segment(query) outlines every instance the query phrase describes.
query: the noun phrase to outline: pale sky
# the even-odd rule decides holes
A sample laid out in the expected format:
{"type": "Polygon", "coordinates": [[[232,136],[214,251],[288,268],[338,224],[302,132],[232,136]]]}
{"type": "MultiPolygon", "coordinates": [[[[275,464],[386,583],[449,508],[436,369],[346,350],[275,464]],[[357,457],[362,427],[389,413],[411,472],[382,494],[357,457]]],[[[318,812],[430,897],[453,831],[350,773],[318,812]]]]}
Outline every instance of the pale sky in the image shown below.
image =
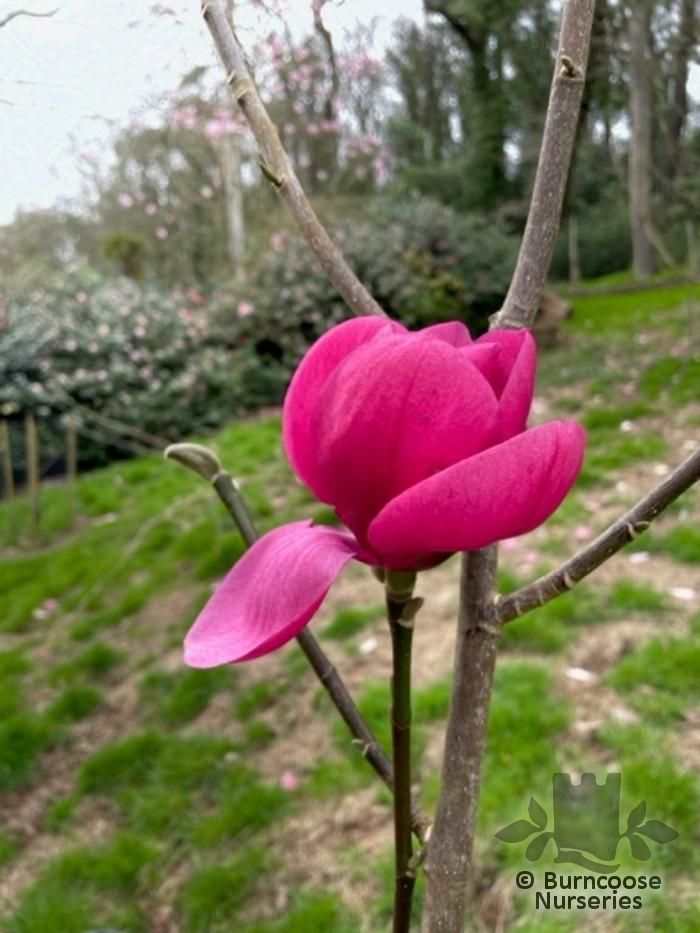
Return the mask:
{"type": "MultiPolygon", "coordinates": [[[[60,197],[74,197],[79,191],[80,177],[76,167],[76,153],[86,149],[98,154],[106,149],[111,125],[123,124],[148,101],[177,86],[180,77],[195,66],[216,62],[211,40],[201,20],[199,0],[164,0],[160,3],[141,0],[0,0],[0,21],[10,11],[22,8],[39,12],[59,8],[55,16],[45,19],[18,17],[0,30],[0,225],[11,220],[17,207],[42,207],[51,205],[60,197]],[[174,15],[154,15],[155,8],[173,11],[174,15]]],[[[400,15],[422,18],[422,0],[331,0],[323,17],[340,44],[344,30],[378,16],[377,38],[381,44],[390,37],[392,21],[400,15]]],[[[311,28],[310,0],[288,0],[289,22],[297,33],[311,28]]],[[[241,9],[241,20],[249,26],[242,32],[243,40],[254,41],[264,23],[241,9]]]]}
{"type": "MultiPolygon", "coordinates": [[[[151,100],[176,87],[181,76],[195,66],[216,63],[211,41],[200,17],[200,0],[0,0],[0,20],[11,11],[20,8],[41,12],[59,8],[55,16],[45,19],[19,17],[0,30],[0,224],[10,221],[17,207],[44,207],[78,194],[81,184],[75,156],[85,150],[108,157],[110,136],[114,127],[125,123],[151,100]]],[[[323,17],[340,45],[345,30],[377,18],[377,40],[380,47],[390,41],[393,20],[403,15],[422,20],[422,0],[330,0],[323,17]]],[[[297,36],[311,29],[310,0],[287,0],[287,22],[297,36]]],[[[241,22],[246,25],[241,37],[250,44],[267,30],[264,23],[241,0],[237,5],[241,22]]],[[[697,100],[700,90],[700,69],[695,67],[691,76],[691,92],[697,100]]]]}

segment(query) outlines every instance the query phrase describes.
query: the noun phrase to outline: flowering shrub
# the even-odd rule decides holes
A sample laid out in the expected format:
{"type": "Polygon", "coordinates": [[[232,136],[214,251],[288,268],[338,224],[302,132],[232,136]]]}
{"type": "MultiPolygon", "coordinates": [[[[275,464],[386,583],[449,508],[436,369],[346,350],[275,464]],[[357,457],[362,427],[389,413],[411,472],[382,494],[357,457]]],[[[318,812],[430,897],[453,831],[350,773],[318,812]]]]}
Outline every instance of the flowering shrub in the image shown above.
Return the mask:
{"type": "Polygon", "coordinates": [[[456,551],[474,550],[535,529],[556,510],[575,481],[582,463],[586,434],[576,422],[554,421],[525,430],[534,388],[536,357],[533,336],[526,330],[491,331],[474,343],[461,322],[448,322],[411,334],[400,324],[378,317],[358,317],[333,328],[311,348],[296,372],[284,402],[284,447],[296,473],[321,501],[331,504],[349,531],[300,521],[277,528],[260,538],[227,575],[191,629],[185,643],[185,660],[195,668],[253,659],[278,648],[297,635],[316,612],[335,578],[352,558],[385,570],[414,572],[434,566],[456,551]]]}
{"type": "Polygon", "coordinates": [[[84,410],[171,440],[221,423],[243,408],[244,383],[251,364],[243,348],[233,351],[228,336],[213,330],[203,296],[197,291],[167,293],[155,287],[139,285],[124,278],[107,283],[93,274],[60,278],[50,290],[39,290],[0,309],[0,414],[13,419],[33,411],[43,423],[59,428],[61,417],[72,412],[84,422],[84,435],[102,439],[91,449],[81,443],[83,457],[94,461],[100,447],[119,446],[120,438],[84,410]]]}
{"type": "MultiPolygon", "coordinates": [[[[481,218],[459,216],[438,203],[424,198],[401,202],[385,202],[374,208],[366,222],[343,225],[335,231],[336,239],[356,272],[389,316],[415,328],[458,318],[477,333],[486,330],[488,315],[499,307],[506,291],[515,256],[515,241],[481,218]]],[[[295,236],[277,231],[246,295],[245,306],[256,309],[242,329],[264,352],[278,360],[291,372],[309,345],[331,325],[352,316],[302,242],[295,236]]]]}

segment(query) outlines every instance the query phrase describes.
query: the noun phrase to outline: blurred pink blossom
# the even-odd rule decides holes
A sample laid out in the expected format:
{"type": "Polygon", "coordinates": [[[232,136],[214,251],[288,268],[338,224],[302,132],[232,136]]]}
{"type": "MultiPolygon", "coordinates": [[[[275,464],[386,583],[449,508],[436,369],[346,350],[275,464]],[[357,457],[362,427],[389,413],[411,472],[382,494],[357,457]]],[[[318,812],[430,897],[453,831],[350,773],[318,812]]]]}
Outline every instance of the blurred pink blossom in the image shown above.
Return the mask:
{"type": "Polygon", "coordinates": [[[299,776],[296,772],[290,770],[286,770],[280,775],[279,783],[281,788],[287,791],[292,792],[298,789],[301,782],[299,776]]]}
{"type": "Polygon", "coordinates": [[[249,316],[253,314],[255,309],[253,304],[249,302],[245,301],[240,301],[237,307],[237,312],[238,316],[243,318],[249,316]]]}

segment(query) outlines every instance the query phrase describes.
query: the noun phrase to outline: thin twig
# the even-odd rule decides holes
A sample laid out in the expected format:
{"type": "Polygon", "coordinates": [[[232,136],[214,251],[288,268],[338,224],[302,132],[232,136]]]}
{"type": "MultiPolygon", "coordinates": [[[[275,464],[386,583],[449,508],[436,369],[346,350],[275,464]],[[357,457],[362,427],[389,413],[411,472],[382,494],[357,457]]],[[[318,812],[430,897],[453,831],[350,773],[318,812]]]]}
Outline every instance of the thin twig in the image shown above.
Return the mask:
{"type": "Polygon", "coordinates": [[[227,75],[227,82],[258,144],[262,158],[260,167],[287,206],[300,231],[331,282],[352,310],[360,315],[385,313],[353,272],[321,223],[306,195],[283,146],[276,128],[261,99],[248,68],[238,39],[219,0],[202,0],[202,14],[211,34],[227,75]]]}
{"type": "Polygon", "coordinates": [[[23,16],[37,18],[48,18],[53,16],[57,13],[59,8],[50,11],[44,12],[33,11],[24,9],[18,9],[7,14],[4,18],[0,20],[0,28],[2,28],[17,17],[23,16]]]}
{"type": "MultiPolygon", "coordinates": [[[[394,776],[393,765],[362,716],[338,672],[310,630],[306,627],[299,634],[296,639],[321,683],[352,734],[354,744],[358,745],[364,757],[390,790],[394,790],[394,776]]],[[[250,548],[259,537],[257,530],[238,485],[230,474],[222,469],[217,457],[207,448],[194,444],[176,444],[166,449],[165,456],[178,461],[210,482],[238,528],[246,545],[250,548]]],[[[424,842],[430,822],[417,806],[411,805],[411,827],[419,841],[424,842]]]]}
{"type": "Polygon", "coordinates": [[[515,270],[503,307],[496,317],[496,327],[526,327],[532,324],[543,293],[553,254],[576,136],[580,107],[583,94],[595,5],[595,0],[568,0],[564,6],[560,32],[560,39],[533,191],[525,230],[515,270]]]}
{"type": "Polygon", "coordinates": [[[700,448],[690,456],[663,481],[654,488],[627,512],[613,523],[598,537],[558,568],[518,590],[499,599],[491,611],[491,617],[503,625],[546,603],[570,589],[647,529],[653,521],[674,501],[700,479],[700,448]]]}

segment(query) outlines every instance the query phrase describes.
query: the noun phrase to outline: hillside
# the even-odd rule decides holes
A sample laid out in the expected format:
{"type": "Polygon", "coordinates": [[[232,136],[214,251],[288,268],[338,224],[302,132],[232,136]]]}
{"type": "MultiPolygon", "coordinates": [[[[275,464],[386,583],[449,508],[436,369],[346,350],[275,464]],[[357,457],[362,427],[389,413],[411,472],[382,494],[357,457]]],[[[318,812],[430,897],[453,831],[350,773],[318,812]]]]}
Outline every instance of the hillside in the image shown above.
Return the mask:
{"type": "MultiPolygon", "coordinates": [[[[157,933],[350,933],[385,929],[391,913],[392,827],[387,795],[350,741],[294,643],[274,656],[230,669],[192,672],[181,664],[181,638],[214,585],[242,552],[243,542],[209,488],[176,465],[153,455],[81,477],[74,493],[57,483],[43,490],[40,541],[29,542],[26,502],[0,508],[0,913],[7,933],[82,933],[96,927],[157,933]]],[[[672,845],[655,847],[647,867],[663,875],[664,887],[641,914],[619,913],[606,929],[688,931],[700,929],[700,896],[691,879],[700,868],[700,498],[693,489],[646,534],[575,591],[507,627],[496,682],[480,816],[478,907],[483,929],[574,930],[592,926],[586,914],[537,916],[512,882],[524,852],[495,840],[494,832],[526,813],[531,794],[545,802],[553,771],[623,771],[623,813],[644,799],[650,815],[673,826],[680,836],[672,845]]],[[[636,293],[578,298],[562,347],[542,354],[534,418],[580,418],[589,431],[589,452],[576,490],[546,527],[501,547],[501,589],[509,590],[555,565],[585,543],[697,446],[700,429],[700,335],[697,322],[700,287],[678,286],[636,293]]],[[[312,626],[383,741],[389,744],[387,683],[390,647],[379,585],[362,565],[349,567],[312,626]]],[[[426,809],[434,806],[452,657],[458,559],[419,578],[418,593],[427,599],[416,630],[414,715],[420,790],[426,809]]],[[[261,530],[301,516],[330,521],[333,515],[295,481],[281,453],[279,415],[270,413],[229,427],[208,441],[239,481],[261,530]]],[[[622,853],[630,872],[638,864],[622,853]]]]}

